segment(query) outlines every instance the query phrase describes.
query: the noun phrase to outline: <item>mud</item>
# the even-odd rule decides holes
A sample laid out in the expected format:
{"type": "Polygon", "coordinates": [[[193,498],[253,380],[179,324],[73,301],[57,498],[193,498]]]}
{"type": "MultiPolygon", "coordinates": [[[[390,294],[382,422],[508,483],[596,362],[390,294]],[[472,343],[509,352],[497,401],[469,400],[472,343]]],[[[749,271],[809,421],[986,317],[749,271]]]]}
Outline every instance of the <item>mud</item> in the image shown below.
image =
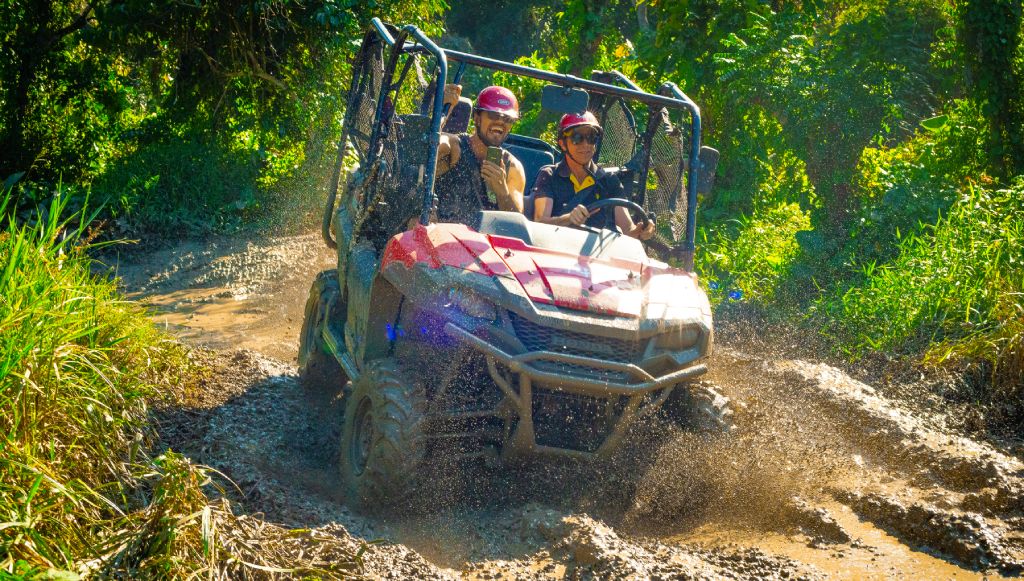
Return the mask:
{"type": "Polygon", "coordinates": [[[319,233],[296,236],[241,238],[217,238],[202,242],[187,242],[143,254],[124,247],[124,255],[110,254],[101,258],[120,279],[130,298],[139,300],[153,311],[153,319],[190,343],[217,349],[250,349],[286,362],[295,360],[298,333],[301,325],[305,300],[315,274],[332,266],[336,258],[325,246],[319,233]]]}
{"type": "Polygon", "coordinates": [[[127,291],[153,309],[153,317],[188,342],[211,349],[211,374],[201,393],[188,406],[159,412],[163,443],[221,471],[238,486],[229,493],[247,512],[280,526],[338,539],[344,546],[363,547],[364,573],[379,578],[557,579],[822,578],[995,578],[1021,575],[1024,564],[1024,466],[1018,458],[995,445],[954,433],[927,402],[895,399],[861,375],[857,380],[835,367],[792,357],[768,357],[769,351],[743,352],[750,344],[731,339],[717,349],[707,380],[739,404],[736,431],[713,439],[656,425],[643,426],[622,456],[601,467],[543,467],[508,471],[473,469],[450,472],[418,514],[373,518],[351,513],[339,493],[335,454],[340,416],[336,402],[312,402],[296,381],[294,362],[303,304],[315,272],[332,265],[332,257],[315,235],[248,240],[241,238],[187,243],[153,253],[110,259],[127,291]]]}
{"type": "Polygon", "coordinates": [[[1023,572],[1021,558],[1024,554],[1018,538],[1010,537],[989,523],[980,515],[968,513],[959,514],[920,502],[913,502],[906,507],[899,499],[875,493],[865,494],[841,492],[836,495],[855,510],[859,515],[884,527],[890,528],[903,538],[923,547],[933,548],[961,562],[979,569],[996,568],[1006,574],[1018,575],[1023,572]]]}

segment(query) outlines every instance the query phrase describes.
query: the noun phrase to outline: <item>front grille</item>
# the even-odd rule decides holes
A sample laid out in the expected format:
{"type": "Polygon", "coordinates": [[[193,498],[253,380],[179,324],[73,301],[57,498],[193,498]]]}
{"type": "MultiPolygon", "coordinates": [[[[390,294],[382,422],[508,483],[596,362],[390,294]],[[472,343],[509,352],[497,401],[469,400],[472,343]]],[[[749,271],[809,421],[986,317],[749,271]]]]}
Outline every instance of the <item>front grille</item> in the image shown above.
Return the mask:
{"type": "Polygon", "coordinates": [[[528,351],[548,351],[595,358],[603,360],[627,363],[637,363],[642,355],[647,342],[616,339],[546,327],[526,319],[510,311],[510,318],[517,336],[528,351]]]}
{"type": "Polygon", "coordinates": [[[608,404],[608,399],[589,397],[561,392],[556,390],[536,389],[533,394],[532,409],[536,443],[540,445],[589,452],[596,451],[612,431],[614,416],[608,416],[614,411],[608,404]]]}

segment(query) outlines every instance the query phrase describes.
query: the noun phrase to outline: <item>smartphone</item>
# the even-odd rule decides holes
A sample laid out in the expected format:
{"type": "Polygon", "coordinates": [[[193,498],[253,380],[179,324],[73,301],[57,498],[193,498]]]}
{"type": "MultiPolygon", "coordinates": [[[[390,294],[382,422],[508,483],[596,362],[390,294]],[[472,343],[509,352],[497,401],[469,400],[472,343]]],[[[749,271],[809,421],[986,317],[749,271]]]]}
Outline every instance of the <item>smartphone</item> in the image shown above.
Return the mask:
{"type": "Polygon", "coordinates": [[[486,160],[500,166],[502,158],[502,149],[498,147],[489,146],[487,149],[486,160]]]}
{"type": "MultiPolygon", "coordinates": [[[[501,167],[502,155],[502,150],[498,147],[489,146],[487,149],[486,160],[491,162],[501,167]]],[[[495,204],[497,203],[496,195],[488,185],[485,190],[490,203],[495,204]]]]}

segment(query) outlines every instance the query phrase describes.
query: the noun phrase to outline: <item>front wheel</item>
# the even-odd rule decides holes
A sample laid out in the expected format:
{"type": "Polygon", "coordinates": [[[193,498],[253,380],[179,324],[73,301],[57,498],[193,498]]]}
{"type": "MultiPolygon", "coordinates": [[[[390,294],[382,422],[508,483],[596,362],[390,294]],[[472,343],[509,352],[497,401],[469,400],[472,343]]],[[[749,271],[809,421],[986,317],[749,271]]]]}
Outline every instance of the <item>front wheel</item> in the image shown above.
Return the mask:
{"type": "Polygon", "coordinates": [[[372,362],[353,384],[351,392],[346,399],[340,451],[340,471],[348,503],[358,510],[373,511],[397,507],[408,503],[415,493],[417,483],[422,476],[426,454],[426,445],[424,431],[425,398],[422,386],[408,378],[391,358],[372,362]]]}
{"type": "Polygon", "coordinates": [[[700,381],[692,384],[683,384],[675,386],[662,408],[663,414],[673,423],[694,431],[708,433],[728,433],[734,428],[734,415],[732,402],[718,391],[713,385],[705,381],[700,381]]]}

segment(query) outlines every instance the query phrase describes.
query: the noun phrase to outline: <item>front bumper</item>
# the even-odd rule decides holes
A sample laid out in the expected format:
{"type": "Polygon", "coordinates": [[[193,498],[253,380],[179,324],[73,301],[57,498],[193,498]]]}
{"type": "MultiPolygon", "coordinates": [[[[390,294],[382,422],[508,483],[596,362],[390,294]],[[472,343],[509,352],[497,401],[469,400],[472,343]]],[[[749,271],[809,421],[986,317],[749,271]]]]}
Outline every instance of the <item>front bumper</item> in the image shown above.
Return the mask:
{"type": "Polygon", "coordinates": [[[546,351],[532,351],[516,355],[510,354],[449,321],[444,327],[447,335],[481,353],[486,359],[489,373],[514,408],[517,419],[503,449],[503,456],[510,457],[538,455],[572,456],[587,459],[607,456],[618,447],[624,434],[633,423],[661,407],[676,385],[706,373],[707,365],[697,364],[656,377],[634,364],[604,360],[591,357],[546,351]],[[542,385],[546,390],[609,400],[626,398],[626,404],[610,419],[611,425],[607,436],[593,452],[540,444],[537,440],[534,418],[534,384],[542,385]],[[543,369],[537,365],[545,363],[558,363],[570,366],[615,372],[617,376],[628,378],[628,381],[608,381],[589,376],[543,369]]]}

